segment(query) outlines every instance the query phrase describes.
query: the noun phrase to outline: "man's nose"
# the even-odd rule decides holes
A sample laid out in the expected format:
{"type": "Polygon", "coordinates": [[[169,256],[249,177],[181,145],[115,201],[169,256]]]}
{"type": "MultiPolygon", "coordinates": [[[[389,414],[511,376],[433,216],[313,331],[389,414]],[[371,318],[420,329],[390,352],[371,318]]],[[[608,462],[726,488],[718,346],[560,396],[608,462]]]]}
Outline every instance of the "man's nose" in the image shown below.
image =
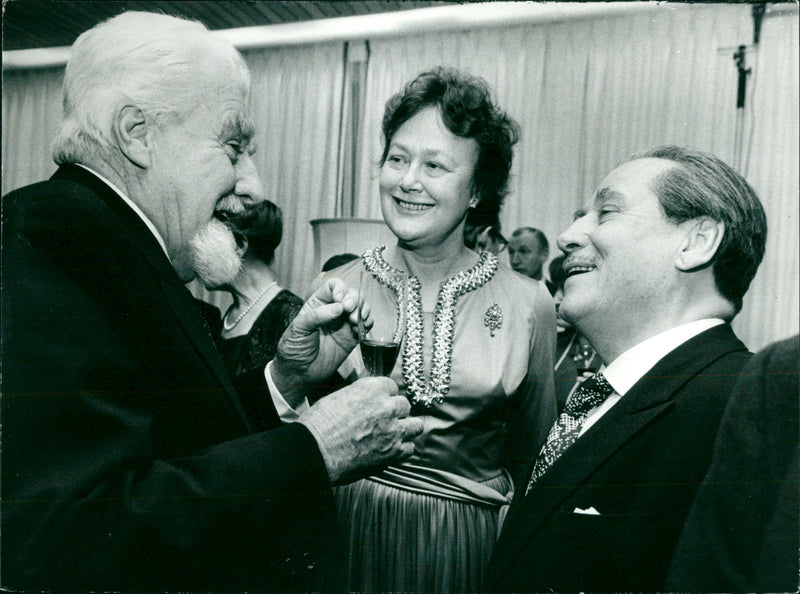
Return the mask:
{"type": "Polygon", "coordinates": [[[576,218],[566,230],[561,233],[557,239],[557,244],[560,250],[566,254],[571,252],[585,244],[587,240],[588,213],[576,218]]]}
{"type": "Polygon", "coordinates": [[[259,203],[265,200],[263,187],[255,163],[250,155],[245,154],[240,156],[236,165],[236,173],[237,177],[234,192],[242,201],[246,205],[251,205],[259,203]]]}

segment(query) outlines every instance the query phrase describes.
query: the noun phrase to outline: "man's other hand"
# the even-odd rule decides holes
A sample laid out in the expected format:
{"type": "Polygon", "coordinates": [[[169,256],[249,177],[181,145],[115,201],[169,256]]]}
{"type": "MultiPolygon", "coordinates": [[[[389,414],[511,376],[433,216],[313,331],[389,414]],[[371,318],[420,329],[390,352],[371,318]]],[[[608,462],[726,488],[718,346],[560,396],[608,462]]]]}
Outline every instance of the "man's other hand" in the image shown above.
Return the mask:
{"type": "Polygon", "coordinates": [[[332,484],[349,482],[380,467],[410,456],[414,450],[413,439],[423,431],[422,419],[408,416],[411,408],[407,398],[398,395],[397,385],[389,378],[375,377],[361,379],[350,385],[325,397],[301,415],[299,421],[308,427],[317,440],[328,470],[332,484]]]}

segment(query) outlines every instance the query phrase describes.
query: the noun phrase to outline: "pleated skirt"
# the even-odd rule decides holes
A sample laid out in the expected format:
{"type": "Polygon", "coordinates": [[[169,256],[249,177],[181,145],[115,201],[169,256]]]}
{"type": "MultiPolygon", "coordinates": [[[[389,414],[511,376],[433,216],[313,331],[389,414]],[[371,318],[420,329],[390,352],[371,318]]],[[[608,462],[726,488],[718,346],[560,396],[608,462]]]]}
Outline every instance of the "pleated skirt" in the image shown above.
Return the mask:
{"type": "MultiPolygon", "coordinates": [[[[407,490],[367,479],[335,489],[338,515],[347,540],[349,564],[347,574],[349,591],[358,592],[476,592],[480,587],[483,573],[490,559],[499,528],[500,506],[476,504],[407,490]]],[[[501,493],[509,492],[512,484],[506,475],[481,483],[501,493]]]]}

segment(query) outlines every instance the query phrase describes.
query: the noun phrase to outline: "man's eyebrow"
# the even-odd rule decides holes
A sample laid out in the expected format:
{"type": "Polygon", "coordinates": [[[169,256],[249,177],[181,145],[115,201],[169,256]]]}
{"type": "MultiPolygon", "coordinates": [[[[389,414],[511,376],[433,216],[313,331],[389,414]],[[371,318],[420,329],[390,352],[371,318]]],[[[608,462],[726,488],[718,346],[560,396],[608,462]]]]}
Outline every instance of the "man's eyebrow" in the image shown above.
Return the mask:
{"type": "Polygon", "coordinates": [[[254,125],[250,119],[240,115],[232,115],[224,121],[220,136],[224,139],[235,139],[244,145],[248,144],[252,139],[255,133],[255,129],[254,125]]]}
{"type": "Polygon", "coordinates": [[[605,187],[597,191],[594,198],[593,203],[596,204],[602,203],[607,201],[618,200],[624,200],[624,196],[619,192],[610,188],[605,187]]]}

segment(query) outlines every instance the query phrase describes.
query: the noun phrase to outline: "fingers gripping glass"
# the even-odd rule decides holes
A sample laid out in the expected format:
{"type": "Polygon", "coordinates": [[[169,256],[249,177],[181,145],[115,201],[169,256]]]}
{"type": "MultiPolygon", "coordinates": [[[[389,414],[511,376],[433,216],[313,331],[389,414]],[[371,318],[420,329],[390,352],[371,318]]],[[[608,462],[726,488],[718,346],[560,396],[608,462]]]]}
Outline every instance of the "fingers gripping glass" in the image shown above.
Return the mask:
{"type": "Polygon", "coordinates": [[[394,368],[400,349],[406,326],[406,307],[408,291],[408,275],[400,271],[391,273],[387,278],[387,284],[380,283],[370,272],[361,271],[358,294],[358,329],[361,354],[368,374],[372,376],[389,376],[394,368]]]}

